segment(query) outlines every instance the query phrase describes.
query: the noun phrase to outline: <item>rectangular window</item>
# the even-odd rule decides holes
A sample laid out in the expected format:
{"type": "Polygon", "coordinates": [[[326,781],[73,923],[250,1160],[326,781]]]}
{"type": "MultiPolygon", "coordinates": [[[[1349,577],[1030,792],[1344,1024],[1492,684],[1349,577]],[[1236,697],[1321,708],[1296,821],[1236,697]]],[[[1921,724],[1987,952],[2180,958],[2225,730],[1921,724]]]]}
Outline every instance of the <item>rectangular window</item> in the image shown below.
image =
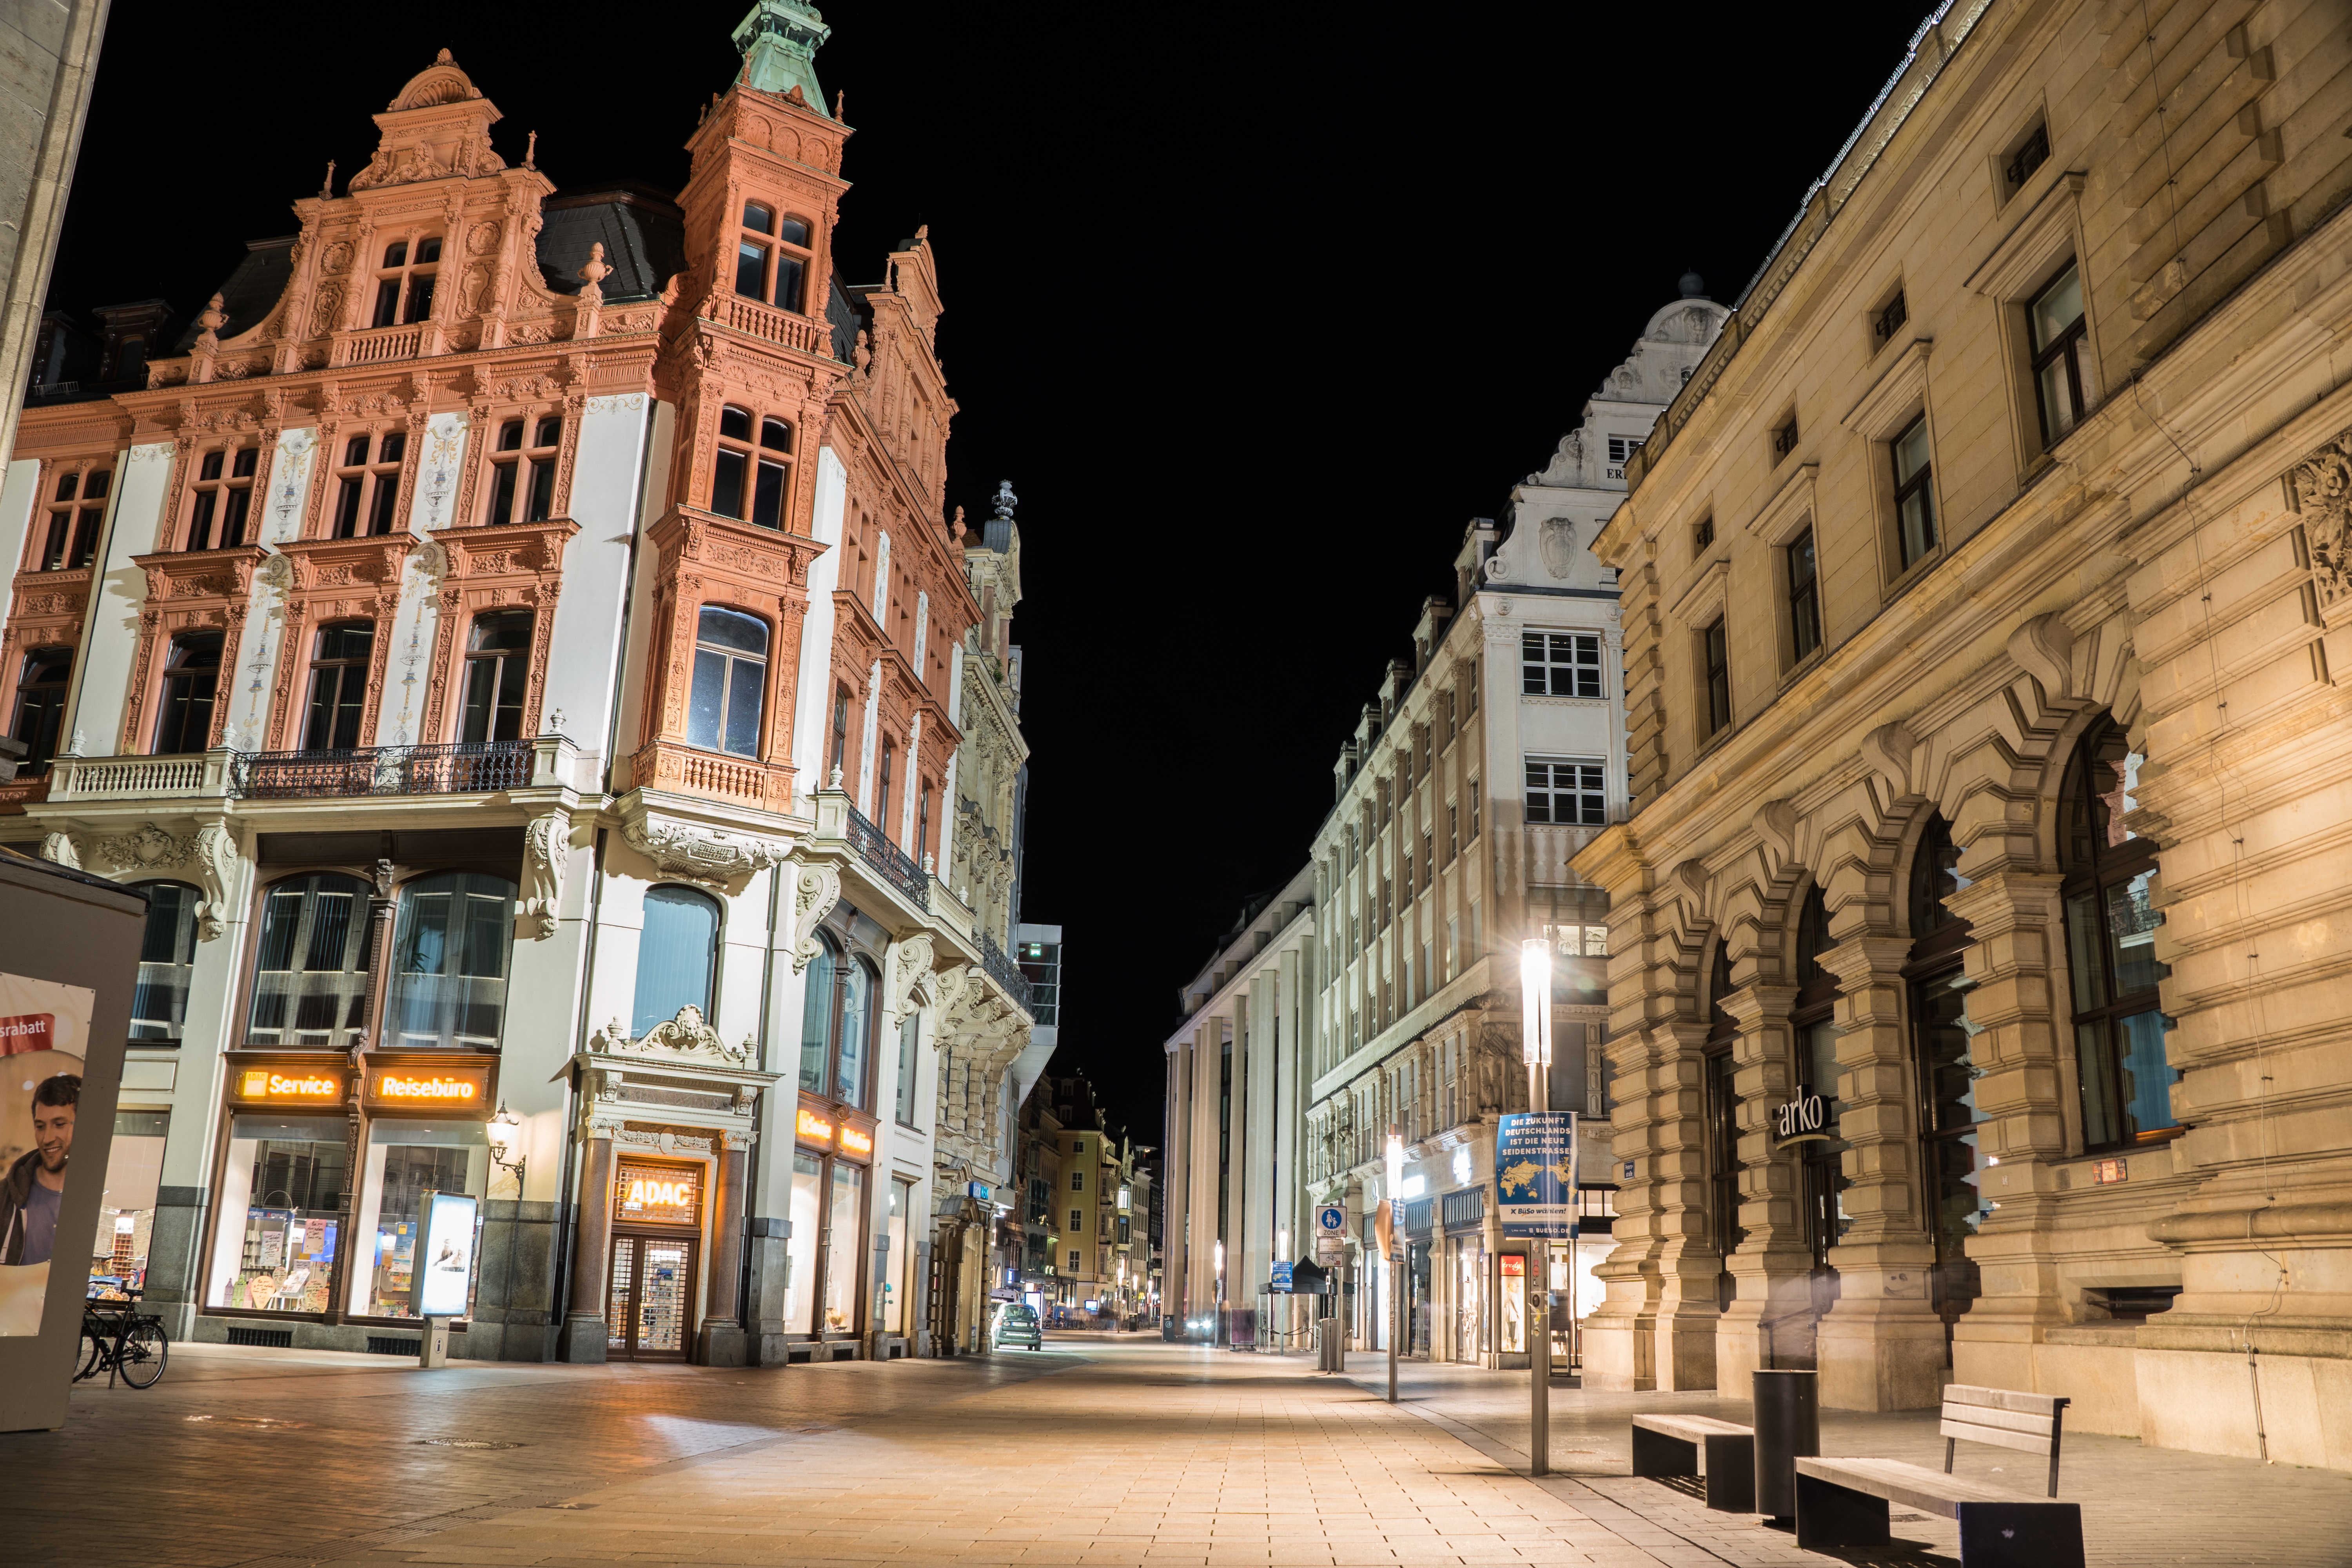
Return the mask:
{"type": "Polygon", "coordinates": [[[1530,824],[1606,826],[1604,763],[1597,760],[1556,761],[1529,760],[1526,764],[1527,819],[1530,824]]]}
{"type": "Polygon", "coordinates": [[[911,1013],[902,1023],[900,1032],[897,1101],[897,1119],[900,1124],[911,1127],[916,1125],[917,1080],[919,1064],[919,1017],[911,1013]]]}
{"type": "Polygon", "coordinates": [[[1448,833],[1448,851],[1445,862],[1449,867],[1459,853],[1461,841],[1460,833],[1460,814],[1458,803],[1449,802],[1447,807],[1448,833]]]}
{"type": "Polygon", "coordinates": [[[1790,542],[1786,551],[1794,659],[1801,662],[1821,646],[1822,638],[1814,535],[1810,528],[1790,542]]]}
{"type": "Polygon", "coordinates": [[[2079,422],[2087,405],[2084,371],[2084,309],[2078,267],[2072,261],[2029,305],[2028,319],[2032,363],[2043,446],[2053,446],[2079,422]]]}
{"type": "Polygon", "coordinates": [[[1772,448],[1776,463],[1785,458],[1796,449],[1800,437],[1798,423],[1793,415],[1772,432],[1772,448]]]}
{"type": "Polygon", "coordinates": [[[1923,414],[1897,435],[1891,446],[1895,488],[1895,503],[1901,562],[1906,570],[1935,548],[1937,539],[1931,487],[1931,469],[1927,426],[1923,414]]]}
{"type": "Polygon", "coordinates": [[[1874,314],[1872,323],[1874,348],[1883,348],[1907,321],[1907,303],[1904,293],[1899,290],[1874,314]]]}
{"type": "Polygon", "coordinates": [[[1069,1210],[1069,1228],[1075,1232],[1083,1229],[1083,1219],[1082,1211],[1076,1208],[1069,1210]]]}
{"type": "Polygon", "coordinates": [[[1587,634],[1528,633],[1522,635],[1522,694],[1598,699],[1602,696],[1600,637],[1587,634]]]}
{"type": "Polygon", "coordinates": [[[1470,823],[1468,842],[1475,843],[1480,836],[1481,801],[1478,780],[1474,776],[1468,781],[1466,792],[1470,801],[1470,823]]]}
{"type": "Polygon", "coordinates": [[[1701,519],[1693,530],[1693,554],[1695,559],[1711,547],[1715,540],[1715,526],[1711,515],[1701,519]]]}
{"type": "Polygon", "coordinates": [[[2034,173],[2046,163],[2051,151],[2045,124],[2037,123],[2003,165],[2004,196],[2015,195],[2034,173]]]}
{"type": "Polygon", "coordinates": [[[1071,1191],[1077,1192],[1084,1190],[1084,1171],[1079,1169],[1074,1169],[1071,1173],[1071,1191]]]}
{"type": "Polygon", "coordinates": [[[1702,633],[1702,656],[1706,734],[1718,733],[1731,723],[1731,711],[1726,624],[1720,616],[1702,633]]]}

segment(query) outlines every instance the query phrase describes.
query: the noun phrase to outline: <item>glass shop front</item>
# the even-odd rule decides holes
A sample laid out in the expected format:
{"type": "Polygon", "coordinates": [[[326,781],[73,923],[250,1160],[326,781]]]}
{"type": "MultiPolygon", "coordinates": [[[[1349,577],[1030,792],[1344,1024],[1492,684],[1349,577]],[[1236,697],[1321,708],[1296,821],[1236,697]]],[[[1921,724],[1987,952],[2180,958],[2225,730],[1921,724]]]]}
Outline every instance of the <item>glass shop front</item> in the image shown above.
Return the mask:
{"type": "Polygon", "coordinates": [[[225,1052],[224,1136],[214,1191],[215,1223],[205,1269],[204,1310],[210,1314],[392,1323],[418,1318],[417,1248],[433,1194],[474,1199],[474,1236],[441,1238],[472,1267],[490,1169],[488,1122],[496,1102],[496,1058],[409,1052],[364,1052],[356,1109],[352,1104],[352,1068],[343,1054],[225,1052]]]}

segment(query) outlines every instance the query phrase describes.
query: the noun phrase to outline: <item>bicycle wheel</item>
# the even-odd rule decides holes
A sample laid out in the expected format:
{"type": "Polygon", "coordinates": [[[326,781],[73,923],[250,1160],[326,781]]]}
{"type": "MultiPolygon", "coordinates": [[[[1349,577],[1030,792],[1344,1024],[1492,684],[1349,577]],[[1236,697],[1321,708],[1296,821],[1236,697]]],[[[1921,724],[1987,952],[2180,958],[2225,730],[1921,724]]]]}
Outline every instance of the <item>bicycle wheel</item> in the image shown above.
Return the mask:
{"type": "Polygon", "coordinates": [[[77,1368],[72,1382],[87,1381],[99,1369],[104,1347],[89,1321],[86,1319],[81,1330],[77,1356],[77,1368]]]}
{"type": "Polygon", "coordinates": [[[144,1389],[152,1385],[164,1373],[168,1352],[168,1337],[159,1319],[139,1318],[129,1326],[121,1342],[120,1369],[123,1381],[135,1388],[144,1389]]]}

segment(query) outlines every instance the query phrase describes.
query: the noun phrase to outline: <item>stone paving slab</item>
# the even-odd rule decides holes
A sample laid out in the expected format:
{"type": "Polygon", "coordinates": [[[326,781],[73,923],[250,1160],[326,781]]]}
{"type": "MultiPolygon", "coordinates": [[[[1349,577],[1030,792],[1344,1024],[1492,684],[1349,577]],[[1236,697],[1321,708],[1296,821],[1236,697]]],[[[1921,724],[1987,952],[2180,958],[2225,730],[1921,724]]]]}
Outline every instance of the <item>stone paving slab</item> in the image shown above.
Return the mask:
{"type": "MultiPolygon", "coordinates": [[[[2063,1439],[2059,1499],[2082,1504],[2087,1563],[2094,1568],[2352,1568],[2352,1473],[2146,1447],[2137,1440],[2070,1431],[2063,1439]]],[[[1891,1532],[1910,1551],[1830,1557],[1799,1550],[1792,1537],[1753,1518],[1709,1511],[1693,1489],[1631,1475],[1630,1420],[1634,1413],[1662,1411],[1747,1422],[1749,1405],[1712,1393],[1583,1392],[1571,1379],[1555,1379],[1550,1415],[1553,1479],[1536,1483],[1677,1568],[1780,1568],[1827,1563],[1957,1563],[1958,1527],[1950,1521],[1898,1508],[1890,1513],[1891,1532]]],[[[1525,1473],[1529,1445],[1528,1374],[1410,1362],[1399,1371],[1401,1405],[1454,1435],[1496,1463],[1525,1473]]],[[[1828,1455],[1897,1458],[1941,1471],[1944,1451],[1937,1411],[1895,1413],[1822,1412],[1822,1451],[1828,1455]]],[[[2046,1463],[2033,1456],[1962,1442],[1954,1472],[2040,1496],[2046,1483],[2046,1463]]],[[[1374,1397],[1385,1394],[1385,1358],[1353,1352],[1345,1378],[1374,1397]]]]}

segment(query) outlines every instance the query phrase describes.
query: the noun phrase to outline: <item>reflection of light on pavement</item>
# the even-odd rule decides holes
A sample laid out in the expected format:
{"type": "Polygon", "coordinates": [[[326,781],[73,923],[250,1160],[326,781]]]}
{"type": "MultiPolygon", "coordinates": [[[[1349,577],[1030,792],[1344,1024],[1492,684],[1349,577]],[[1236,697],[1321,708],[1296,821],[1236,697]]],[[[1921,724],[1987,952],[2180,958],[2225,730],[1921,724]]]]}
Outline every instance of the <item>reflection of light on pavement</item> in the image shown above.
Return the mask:
{"type": "MultiPolygon", "coordinates": [[[[647,1415],[637,1417],[667,1450],[655,1457],[662,1458],[703,1453],[793,1434],[791,1428],[748,1424],[706,1421],[673,1415],[647,1415]]],[[[829,1435],[831,1441],[856,1440],[852,1434],[841,1433],[829,1435]]]]}

